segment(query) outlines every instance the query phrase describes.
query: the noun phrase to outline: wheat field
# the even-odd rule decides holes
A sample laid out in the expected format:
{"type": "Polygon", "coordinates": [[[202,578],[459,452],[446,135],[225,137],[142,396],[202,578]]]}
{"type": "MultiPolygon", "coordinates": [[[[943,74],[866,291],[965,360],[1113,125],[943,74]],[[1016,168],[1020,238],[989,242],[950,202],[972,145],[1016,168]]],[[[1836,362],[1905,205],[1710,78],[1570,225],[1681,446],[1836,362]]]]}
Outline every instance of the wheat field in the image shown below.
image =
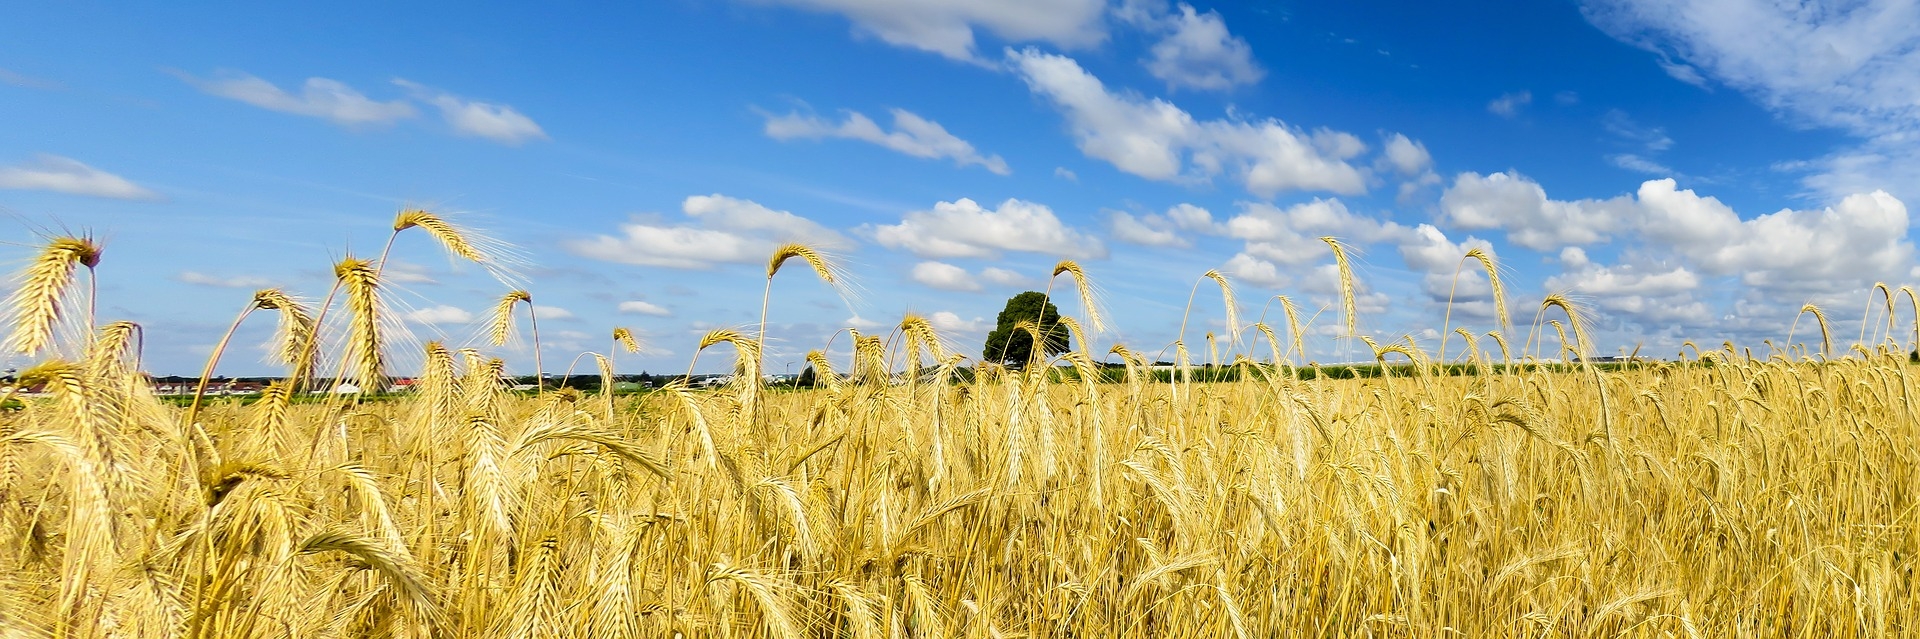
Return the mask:
{"type": "MultiPolygon", "coordinates": [[[[1196,382],[1183,343],[1175,371],[1158,371],[1127,347],[1089,348],[1102,323],[1086,272],[1067,262],[1074,351],[1015,370],[953,355],[925,319],[908,316],[888,335],[856,335],[852,363],[809,355],[826,387],[792,392],[758,384],[765,325],[712,332],[698,344],[702,357],[734,359],[735,383],[712,391],[676,385],[631,397],[557,389],[517,395],[502,382],[502,363],[480,350],[425,343],[415,390],[400,398],[306,400],[296,391],[332,376],[376,383],[399,354],[380,300],[383,255],[336,264],[337,286],[316,305],[272,289],[235,304],[280,324],[274,350],[288,377],[251,403],[199,398],[185,408],[159,401],[138,366],[139,326],[94,319],[89,283],[102,249],[79,237],[53,239],[13,282],[6,348],[43,358],[20,382],[43,390],[0,416],[0,637],[1655,637],[1888,637],[1920,634],[1916,580],[1920,386],[1896,337],[1837,353],[1819,308],[1820,347],[1756,358],[1730,344],[1672,361],[1601,367],[1576,357],[1527,355],[1519,334],[1574,354],[1591,351],[1576,304],[1550,295],[1531,326],[1462,328],[1448,369],[1407,338],[1360,338],[1386,366],[1379,377],[1333,380],[1308,363],[1291,303],[1279,331],[1260,322],[1219,340],[1232,381],[1196,382]]],[[[490,266],[489,244],[431,214],[410,210],[393,227],[430,232],[451,254],[490,266]]],[[[766,268],[768,290],[791,257],[831,284],[845,279],[829,255],[783,246],[766,268]]],[[[505,283],[491,341],[499,342],[533,294],[505,283]]],[[[610,375],[616,356],[640,346],[621,328],[594,360],[610,375]]],[[[1230,326],[1240,326],[1230,282],[1209,272],[1222,296],[1230,326]]],[[[1486,254],[1462,256],[1496,275],[1486,254]]]]}

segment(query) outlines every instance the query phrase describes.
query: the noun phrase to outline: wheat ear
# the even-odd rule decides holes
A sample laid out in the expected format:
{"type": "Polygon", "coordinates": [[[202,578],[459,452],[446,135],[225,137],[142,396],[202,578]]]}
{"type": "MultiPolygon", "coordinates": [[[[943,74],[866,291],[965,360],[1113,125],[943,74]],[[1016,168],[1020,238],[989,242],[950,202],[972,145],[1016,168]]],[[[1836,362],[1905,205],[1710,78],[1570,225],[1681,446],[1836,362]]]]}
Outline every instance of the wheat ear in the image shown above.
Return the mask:
{"type": "MultiPolygon", "coordinates": [[[[4,304],[12,330],[4,345],[5,350],[31,356],[48,347],[63,313],[62,302],[80,266],[91,270],[99,263],[102,248],[89,237],[54,237],[15,278],[16,288],[4,304]]],[[[89,310],[89,324],[93,321],[89,310]]]]}

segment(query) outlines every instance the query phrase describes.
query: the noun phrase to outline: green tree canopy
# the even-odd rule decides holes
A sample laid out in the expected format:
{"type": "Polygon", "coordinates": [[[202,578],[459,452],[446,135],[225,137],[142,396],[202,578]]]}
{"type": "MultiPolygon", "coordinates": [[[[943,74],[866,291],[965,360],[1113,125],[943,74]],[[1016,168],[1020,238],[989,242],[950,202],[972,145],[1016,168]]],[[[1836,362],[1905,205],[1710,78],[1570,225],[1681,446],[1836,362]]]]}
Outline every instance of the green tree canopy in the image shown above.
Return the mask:
{"type": "Polygon", "coordinates": [[[999,362],[1014,367],[1026,366],[1035,356],[1048,357],[1065,352],[1068,346],[1069,331],[1060,321],[1060,315],[1055,305],[1048,301],[1044,293],[1028,291],[1014,296],[1008,300],[1005,307],[998,315],[996,327],[987,336],[982,355],[983,361],[999,362]],[[1022,322],[1033,322],[1042,338],[1044,349],[1036,354],[1033,336],[1027,329],[1015,327],[1022,322]]]}

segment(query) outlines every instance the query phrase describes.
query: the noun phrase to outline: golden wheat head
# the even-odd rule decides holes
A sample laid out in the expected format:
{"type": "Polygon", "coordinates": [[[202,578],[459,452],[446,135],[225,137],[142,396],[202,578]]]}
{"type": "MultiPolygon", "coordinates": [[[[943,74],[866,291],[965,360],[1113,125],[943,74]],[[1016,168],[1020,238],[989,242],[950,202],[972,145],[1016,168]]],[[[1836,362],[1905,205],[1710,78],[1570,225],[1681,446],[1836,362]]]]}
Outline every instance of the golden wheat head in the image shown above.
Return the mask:
{"type": "Polygon", "coordinates": [[[72,237],[53,237],[15,279],[16,288],[4,304],[12,330],[4,345],[5,350],[33,356],[48,346],[63,315],[63,301],[79,267],[94,268],[99,262],[103,249],[88,236],[72,237]]]}
{"type": "Polygon", "coordinates": [[[267,359],[269,363],[294,367],[292,377],[305,379],[312,371],[313,363],[308,355],[308,344],[315,338],[316,321],[308,307],[298,299],[279,289],[269,288],[256,291],[253,300],[253,306],[259,309],[277,311],[279,315],[276,331],[267,351],[267,359]]]}
{"type": "Polygon", "coordinates": [[[504,345],[511,336],[513,325],[513,313],[517,304],[524,303],[531,305],[532,301],[531,294],[524,290],[514,290],[502,296],[497,303],[491,318],[490,329],[490,342],[496,346],[504,345]]]}
{"type": "Polygon", "coordinates": [[[1466,256],[1476,260],[1482,267],[1489,281],[1496,310],[1497,320],[1501,329],[1511,326],[1506,302],[1506,297],[1497,265],[1492,256],[1479,247],[1474,247],[1467,251],[1466,256]]]}
{"type": "Polygon", "coordinates": [[[617,327],[612,330],[612,339],[618,344],[620,348],[631,354],[635,354],[641,351],[641,345],[631,330],[625,327],[617,327]]]}
{"type": "Polygon", "coordinates": [[[1355,290],[1350,263],[1347,255],[1342,245],[1334,236],[1324,236],[1319,239],[1327,244],[1332,250],[1338,271],[1346,329],[1349,335],[1356,334],[1357,330],[1355,290]]]}
{"type": "Polygon", "coordinates": [[[1062,260],[1057,263],[1052,272],[1053,278],[1065,272],[1072,276],[1086,317],[1094,332],[1100,333],[1106,330],[1093,285],[1080,265],[1072,260],[1062,260]]]}
{"type": "Polygon", "coordinates": [[[384,378],[380,309],[378,296],[379,278],[377,269],[371,261],[348,256],[336,263],[334,271],[346,295],[347,307],[350,313],[348,337],[348,363],[352,368],[350,373],[363,388],[376,389],[384,378]]]}

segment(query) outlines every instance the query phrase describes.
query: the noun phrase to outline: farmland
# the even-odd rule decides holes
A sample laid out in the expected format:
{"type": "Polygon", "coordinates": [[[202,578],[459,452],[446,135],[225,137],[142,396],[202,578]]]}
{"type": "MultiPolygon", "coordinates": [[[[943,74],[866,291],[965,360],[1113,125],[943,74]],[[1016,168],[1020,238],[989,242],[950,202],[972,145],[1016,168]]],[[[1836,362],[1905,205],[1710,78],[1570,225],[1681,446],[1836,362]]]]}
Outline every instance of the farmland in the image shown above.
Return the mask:
{"type": "MultiPolygon", "coordinates": [[[[426,343],[413,391],[389,401],[292,401],[312,378],[387,379],[390,336],[381,332],[381,257],[340,261],[337,289],[316,305],[274,290],[254,295],[245,308],[280,324],[278,355],[289,374],[254,401],[160,402],[136,365],[138,326],[90,317],[83,284],[101,251],[86,238],[56,238],[15,282],[8,347],[44,357],[20,378],[46,391],[0,418],[0,637],[649,637],[1892,636],[1916,632],[1920,421],[1903,329],[1882,343],[1755,356],[1730,344],[1630,366],[1593,366],[1578,305],[1551,295],[1538,314],[1566,321],[1558,343],[1544,318],[1517,328],[1572,355],[1527,356],[1504,324],[1463,331],[1447,370],[1411,340],[1358,336],[1387,367],[1353,380],[1312,373],[1294,326],[1248,325],[1227,381],[1195,381],[1185,343],[1170,375],[1128,347],[1087,348],[1102,320],[1079,265],[1062,265],[1060,298],[1085,300],[1066,353],[1016,368],[983,364],[951,351],[923,317],[908,316],[888,333],[856,334],[851,363],[811,353],[821,387],[788,393],[763,388],[756,329],[714,330],[697,344],[703,358],[732,358],[735,383],[712,391],[675,384],[634,397],[549,388],[514,394],[486,349],[426,343]]],[[[404,212],[394,230],[430,232],[449,253],[485,264],[483,246],[429,213],[404,212]]],[[[832,259],[798,246],[773,254],[765,276],[843,278],[832,259]]],[[[606,376],[633,340],[615,336],[595,359],[606,376]]],[[[495,318],[495,343],[525,304],[508,292],[495,318]]],[[[1210,272],[1229,310],[1236,305],[1228,279],[1210,272]]]]}

